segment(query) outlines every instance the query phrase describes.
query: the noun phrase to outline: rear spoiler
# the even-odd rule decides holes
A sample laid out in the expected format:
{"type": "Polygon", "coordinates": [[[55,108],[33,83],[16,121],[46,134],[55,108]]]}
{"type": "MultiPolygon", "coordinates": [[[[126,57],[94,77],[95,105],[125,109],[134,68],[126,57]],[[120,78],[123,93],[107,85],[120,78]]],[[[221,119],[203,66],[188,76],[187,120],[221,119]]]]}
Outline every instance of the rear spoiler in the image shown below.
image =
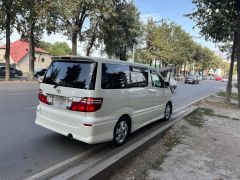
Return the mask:
{"type": "Polygon", "coordinates": [[[73,61],[83,61],[92,62],[96,62],[98,61],[93,58],[89,57],[75,56],[53,56],[51,57],[52,61],[58,60],[62,60],[64,61],[68,60],[73,61]]]}

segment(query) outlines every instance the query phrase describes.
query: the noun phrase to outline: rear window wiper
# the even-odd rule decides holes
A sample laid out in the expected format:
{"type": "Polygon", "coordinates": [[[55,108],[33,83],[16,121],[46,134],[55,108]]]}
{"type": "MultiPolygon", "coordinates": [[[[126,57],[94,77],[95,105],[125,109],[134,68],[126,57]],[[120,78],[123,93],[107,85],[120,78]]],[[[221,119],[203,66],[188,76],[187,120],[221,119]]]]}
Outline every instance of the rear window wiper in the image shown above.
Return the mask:
{"type": "Polygon", "coordinates": [[[59,86],[63,86],[64,84],[64,82],[62,80],[60,81],[56,84],[55,84],[53,88],[57,88],[59,86]]]}

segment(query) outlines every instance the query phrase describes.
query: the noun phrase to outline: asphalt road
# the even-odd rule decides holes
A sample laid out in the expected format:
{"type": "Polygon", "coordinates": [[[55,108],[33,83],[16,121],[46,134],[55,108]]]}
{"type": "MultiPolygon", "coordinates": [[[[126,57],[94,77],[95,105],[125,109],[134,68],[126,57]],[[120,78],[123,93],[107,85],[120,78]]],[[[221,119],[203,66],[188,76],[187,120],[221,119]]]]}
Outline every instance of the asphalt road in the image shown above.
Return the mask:
{"type": "MultiPolygon", "coordinates": [[[[90,145],[79,142],[75,140],[70,140],[65,137],[35,125],[35,108],[38,103],[37,94],[38,88],[38,84],[26,83],[11,83],[13,84],[0,83],[0,179],[22,179],[33,175],[71,157],[88,150],[92,148],[95,148],[100,145],[90,145]]],[[[214,92],[217,90],[223,89],[226,83],[211,81],[201,81],[199,85],[186,85],[180,82],[174,96],[174,109],[177,109],[214,92]]]]}

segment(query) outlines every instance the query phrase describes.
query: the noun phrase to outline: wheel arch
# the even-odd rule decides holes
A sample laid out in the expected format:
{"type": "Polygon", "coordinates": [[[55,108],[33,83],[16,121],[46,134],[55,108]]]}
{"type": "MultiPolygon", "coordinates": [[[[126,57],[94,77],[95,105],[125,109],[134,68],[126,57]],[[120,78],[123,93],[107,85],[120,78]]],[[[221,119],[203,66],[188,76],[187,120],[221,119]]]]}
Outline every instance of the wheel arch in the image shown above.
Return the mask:
{"type": "Polygon", "coordinates": [[[167,104],[169,104],[171,107],[171,113],[173,113],[173,106],[172,101],[168,101],[167,104]]]}

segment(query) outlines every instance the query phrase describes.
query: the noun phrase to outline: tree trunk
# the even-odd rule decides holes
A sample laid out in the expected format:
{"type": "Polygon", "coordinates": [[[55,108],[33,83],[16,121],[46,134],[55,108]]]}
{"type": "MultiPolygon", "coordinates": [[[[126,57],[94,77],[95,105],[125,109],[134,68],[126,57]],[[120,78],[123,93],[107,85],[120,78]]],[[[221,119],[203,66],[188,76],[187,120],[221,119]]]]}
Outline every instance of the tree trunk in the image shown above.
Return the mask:
{"type": "Polygon", "coordinates": [[[95,42],[96,38],[96,34],[98,25],[100,21],[100,19],[95,25],[94,29],[93,34],[87,48],[86,55],[87,56],[89,56],[92,48],[95,42]]]}
{"type": "Polygon", "coordinates": [[[186,63],[184,63],[184,78],[186,75],[186,63]]]}
{"type": "Polygon", "coordinates": [[[240,1],[238,0],[236,3],[237,15],[236,22],[237,20],[236,31],[237,31],[236,36],[236,50],[237,66],[237,80],[238,96],[238,106],[240,106],[240,1]]]}
{"type": "MultiPolygon", "coordinates": [[[[123,61],[127,61],[127,53],[126,55],[127,51],[127,46],[126,45],[122,45],[121,47],[120,45],[119,52],[119,59],[123,61]]],[[[117,52],[116,55],[117,57],[117,52]]]]}
{"type": "Polygon", "coordinates": [[[11,28],[11,17],[10,12],[8,12],[6,18],[6,42],[5,57],[5,81],[9,81],[10,79],[10,44],[11,28]]]}
{"type": "Polygon", "coordinates": [[[34,70],[35,54],[35,39],[34,35],[35,25],[35,21],[32,20],[30,23],[31,28],[30,26],[29,42],[29,79],[30,81],[34,79],[34,70]]]}
{"type": "Polygon", "coordinates": [[[228,82],[226,88],[226,101],[229,102],[230,102],[230,98],[232,90],[232,79],[234,67],[235,55],[235,49],[236,37],[236,33],[233,34],[235,34],[234,37],[232,48],[231,58],[230,69],[229,68],[228,82]]]}
{"type": "Polygon", "coordinates": [[[149,60],[151,61],[149,63],[151,68],[152,64],[153,60],[149,60]]]}
{"type": "Polygon", "coordinates": [[[71,55],[77,55],[77,41],[78,35],[77,37],[77,32],[73,32],[72,39],[72,50],[71,55]]]}

